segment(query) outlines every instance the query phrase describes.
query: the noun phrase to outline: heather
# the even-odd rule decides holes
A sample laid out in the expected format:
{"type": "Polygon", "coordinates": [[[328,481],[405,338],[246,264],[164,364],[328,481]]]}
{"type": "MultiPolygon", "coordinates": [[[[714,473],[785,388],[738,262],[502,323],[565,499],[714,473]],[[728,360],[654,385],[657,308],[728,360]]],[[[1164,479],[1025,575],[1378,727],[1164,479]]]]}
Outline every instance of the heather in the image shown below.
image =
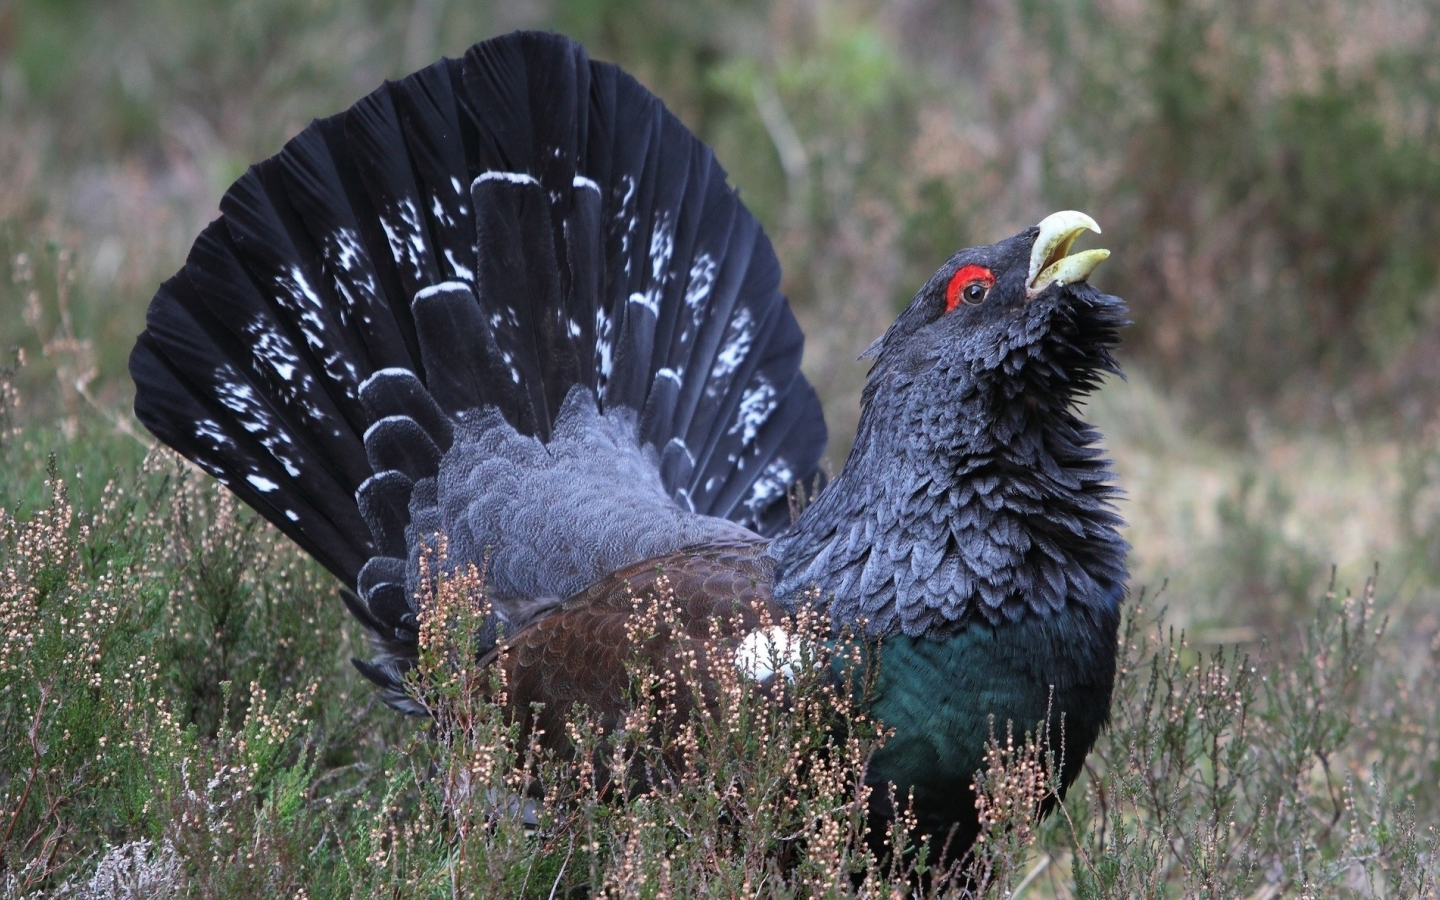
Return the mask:
{"type": "Polygon", "coordinates": [[[1127,488],[1134,577],[1114,720],[1064,808],[1036,827],[1029,817],[1050,791],[1032,745],[997,725],[981,814],[993,827],[969,873],[933,875],[939,890],[1003,896],[1432,896],[1440,790],[1434,388],[1437,71],[1431,58],[1438,20],[1425,4],[1322,4],[1302,18],[1282,4],[1160,2],[956,7],[946,4],[557,3],[541,11],[503,4],[264,2],[237,4],[12,3],[0,12],[0,331],[7,350],[0,472],[0,860],[8,893],[101,896],[414,895],[903,896],[907,873],[869,859],[861,841],[859,762],[881,736],[847,698],[804,674],[780,696],[753,693],[730,672],[715,713],[654,739],[667,697],[690,687],[635,671],[636,718],[602,746],[582,715],[574,739],[600,756],[542,759],[478,694],[505,689],[467,665],[466,626],[483,600],[483,572],[434,583],[426,661],[434,719],[403,719],[384,708],[347,662],[367,652],[330,579],[206,478],[157,450],[129,416],[124,360],[154,285],[173,270],[227,182],[308,120],[348,104],[380,80],[517,24],[558,27],[637,73],[713,145],[778,245],[835,436],[832,464],[843,458],[863,367],[852,360],[950,248],[992,240],[1068,205],[1096,215],[1115,254],[1101,283],[1130,299],[1136,321],[1123,351],[1130,382],[1109,384],[1090,405],[1127,488]],[[602,775],[644,771],[646,790],[602,775]]]}

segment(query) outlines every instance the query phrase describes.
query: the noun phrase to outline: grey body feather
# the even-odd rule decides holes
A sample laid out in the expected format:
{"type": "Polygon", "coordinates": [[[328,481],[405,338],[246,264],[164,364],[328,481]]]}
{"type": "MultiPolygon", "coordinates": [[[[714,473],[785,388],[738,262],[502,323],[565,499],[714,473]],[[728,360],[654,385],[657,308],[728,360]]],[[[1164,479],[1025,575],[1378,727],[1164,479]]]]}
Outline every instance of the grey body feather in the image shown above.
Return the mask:
{"type": "Polygon", "coordinates": [[[663,487],[655,448],[641,443],[636,412],[622,406],[600,413],[592,393],[578,386],[567,395],[548,443],[518,432],[493,407],[463,414],[455,421],[455,441],[441,461],[434,491],[417,489],[412,498],[407,579],[413,593],[418,584],[420,558],[437,534],[446,535],[449,566],[472,563],[486,571],[487,596],[500,616],[512,627],[624,566],[696,544],[739,539],[759,540],[759,534],[731,521],[683,510],[663,487]]]}

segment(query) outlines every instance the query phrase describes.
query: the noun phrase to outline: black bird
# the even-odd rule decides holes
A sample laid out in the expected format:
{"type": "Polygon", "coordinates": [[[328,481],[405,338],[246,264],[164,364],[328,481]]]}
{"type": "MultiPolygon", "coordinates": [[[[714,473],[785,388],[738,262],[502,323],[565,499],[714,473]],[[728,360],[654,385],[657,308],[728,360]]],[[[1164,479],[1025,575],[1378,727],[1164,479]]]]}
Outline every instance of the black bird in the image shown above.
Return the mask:
{"type": "MultiPolygon", "coordinates": [[[[922,829],[967,849],[976,833],[974,781],[993,722],[1032,730],[1047,718],[1062,785],[1070,785],[1108,716],[1126,571],[1110,469],[1075,404],[1118,367],[1111,354],[1126,315],[1122,302],[1085,283],[1107,251],[1069,252],[1090,217],[1065,211],[997,244],[956,252],[864,355],[872,360],[857,441],[842,471],[792,524],[788,491],[815,478],[827,434],[815,393],[799,370],[803,338],[782,294],[776,254],[709,150],[635,80],[556,34],[519,33],[488,41],[375,91],[342,114],[316,122],[230,187],[180,272],[160,287],[130,360],[139,419],[159,438],[210,472],[342,580],[348,605],[373,635],[379,657],[357,664],[398,709],[418,710],[402,678],[416,657],[420,557],[444,535],[449,564],[484,563],[493,611],[483,637],[504,647],[515,706],[559,720],[576,699],[610,712],[624,707],[625,622],[634,594],[676,605],[681,643],[705,638],[712,617],[826,603],[837,629],[859,629],[880,659],[872,710],[896,734],[870,762],[867,780],[911,792],[922,829]],[[653,590],[662,569],[674,592],[653,590]]],[[[876,827],[896,811],[876,801],[876,827]]]]}

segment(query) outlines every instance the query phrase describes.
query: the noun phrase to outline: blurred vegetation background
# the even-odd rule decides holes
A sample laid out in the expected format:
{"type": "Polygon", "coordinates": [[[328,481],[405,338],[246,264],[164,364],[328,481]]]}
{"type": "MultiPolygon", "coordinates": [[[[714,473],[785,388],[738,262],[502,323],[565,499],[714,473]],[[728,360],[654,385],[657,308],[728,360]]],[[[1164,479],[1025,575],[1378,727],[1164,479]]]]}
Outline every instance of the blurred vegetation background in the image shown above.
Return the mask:
{"type": "Polygon", "coordinates": [[[584,41],[595,57],[617,61],[660,94],[715,150],[780,249],[787,288],[809,337],[806,366],[826,402],[837,466],[853,433],[864,369],[854,358],[953,249],[1003,238],[1058,208],[1084,208],[1106,227],[1100,243],[1115,250],[1098,283],[1130,300],[1135,320],[1123,352],[1130,382],[1111,384],[1091,406],[1120,465],[1140,580],[1183,587],[1183,619],[1222,630],[1272,629],[1290,618],[1339,563],[1343,582],[1357,584],[1378,560],[1390,590],[1421,602],[1440,581],[1440,61],[1440,7],[1425,0],[1321,0],[1304,8],[1278,0],[1075,0],[1059,3],[928,0],[479,0],[240,0],[0,0],[0,347],[23,349],[27,362],[16,377],[26,419],[56,421],[72,436],[97,409],[109,426],[132,432],[125,361],[153,288],[176,268],[229,182],[316,117],[340,110],[380,83],[512,27],[554,28],[584,41]]]}
{"type": "MultiPolygon", "coordinates": [[[[378,762],[415,729],[385,712],[345,662],[362,644],[323,574],[273,543],[263,526],[146,452],[150,439],[132,420],[126,359],[154,288],[176,269],[231,181],[315,118],[340,111],[379,84],[511,28],[554,28],[635,74],[712,146],[775,242],[808,341],[805,366],[825,402],[836,468],[851,442],[865,366],[855,358],[954,249],[999,240],[1063,207],[1094,214],[1113,253],[1095,282],[1129,300],[1135,322],[1121,351],[1129,381],[1111,381],[1089,404],[1126,487],[1135,580],[1190,638],[1166,663],[1202,687],[1214,679],[1200,663],[1218,645],[1240,645],[1229,665],[1295,696],[1272,703],[1258,755],[1296,748],[1294,765],[1235,780],[1255,808],[1167,793],[1174,809],[1268,823],[1270,797],[1309,791],[1338,810],[1304,854],[1346,835],[1399,834],[1389,819],[1345,831],[1327,754],[1343,743],[1335,777],[1433,824],[1439,763],[1433,683],[1440,646],[1440,53],[1440,4],[1426,0],[1018,0],[0,0],[0,371],[0,510],[50,536],[49,562],[0,591],[0,625],[27,669],[0,667],[0,681],[35,701],[0,703],[0,782],[68,753],[52,792],[61,799],[98,777],[87,761],[142,710],[163,709],[174,759],[134,782],[108,774],[76,806],[73,836],[117,842],[149,829],[158,843],[174,810],[151,810],[155,779],[175,778],[174,797],[188,797],[191,759],[225,764],[266,694],[317,709],[303,747],[273,763],[299,786],[314,775],[313,803],[389,807],[378,762]],[[28,711],[73,674],[68,655],[30,653],[31,633],[89,646],[53,619],[34,597],[64,596],[109,617],[106,665],[154,667],[127,695],[76,687],[45,755],[28,711]],[[1328,577],[1357,588],[1379,563],[1378,601],[1392,623],[1372,664],[1347,661],[1371,625],[1316,639],[1314,622],[1350,621],[1323,598],[1328,577]],[[1280,652],[1334,677],[1246,666],[1280,652]],[[112,574],[134,573],[143,602],[112,603],[112,574]],[[50,492],[57,478],[93,524],[76,526],[50,492]]],[[[1091,783],[1137,773],[1132,743],[1163,731],[1144,704],[1123,695],[1091,783]]],[[[34,799],[35,839],[11,820],[0,848],[45,860],[54,808],[34,799]]],[[[1187,760],[1166,774],[1189,786],[1231,770],[1187,760]]],[[[1241,867],[1268,865],[1302,841],[1276,826],[1271,847],[1241,867]]],[[[1208,866],[1224,836],[1208,832],[1186,845],[1208,866]]],[[[1167,819],[1166,843],[1135,846],[1140,862],[1182,842],[1167,819]]],[[[1226,693],[1166,709],[1230,710],[1226,693]]],[[[1394,859],[1349,836],[1345,858],[1394,859]]],[[[274,846],[309,854],[315,837],[304,829],[274,846]]],[[[185,833],[203,849],[222,832],[190,822],[185,833]]],[[[216,879],[233,877],[235,857],[214,851],[216,879]]],[[[1297,821],[1319,822],[1311,804],[1292,804],[1297,821]]],[[[16,523],[0,542],[23,549],[16,523]]]]}
{"type": "Polygon", "coordinates": [[[379,83],[518,26],[559,29],[636,74],[713,147],[780,249],[787,288],[809,337],[806,367],[825,399],[837,466],[853,433],[864,369],[854,358],[953,249],[1000,239],[1060,208],[1083,208],[1102,222],[1112,255],[1098,282],[1129,300],[1135,315],[1123,356],[1131,381],[1110,386],[1094,405],[1133,500],[1127,505],[1141,578],[1186,586],[1187,619],[1273,623],[1317,587],[1333,562],[1352,585],[1380,560],[1391,588],[1410,595],[1440,581],[1440,53],[1440,7],[1431,0],[1323,0],[1300,7],[1282,0],[1071,0],[1061,3],[934,0],[238,0],[0,0],[0,348],[23,347],[29,362],[17,377],[30,416],[76,423],[79,406],[97,406],[118,427],[130,428],[125,360],[153,288],[176,268],[229,182],[316,117],[340,111],[379,83]]]}

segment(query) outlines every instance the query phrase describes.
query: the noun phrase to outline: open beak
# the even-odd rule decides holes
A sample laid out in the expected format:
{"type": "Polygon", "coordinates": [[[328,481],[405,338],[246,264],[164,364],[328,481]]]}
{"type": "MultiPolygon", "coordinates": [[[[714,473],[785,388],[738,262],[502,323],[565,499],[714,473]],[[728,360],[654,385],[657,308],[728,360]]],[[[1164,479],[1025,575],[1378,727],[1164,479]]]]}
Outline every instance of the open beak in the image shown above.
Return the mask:
{"type": "Polygon", "coordinates": [[[1100,226],[1089,215],[1073,210],[1052,213],[1039,223],[1039,233],[1033,246],[1027,283],[1027,299],[1034,298],[1052,284],[1067,285],[1086,281],[1090,275],[1111,253],[1106,249],[1092,249],[1069,255],[1070,248],[1081,233],[1087,229],[1101,234],[1100,226]]]}

